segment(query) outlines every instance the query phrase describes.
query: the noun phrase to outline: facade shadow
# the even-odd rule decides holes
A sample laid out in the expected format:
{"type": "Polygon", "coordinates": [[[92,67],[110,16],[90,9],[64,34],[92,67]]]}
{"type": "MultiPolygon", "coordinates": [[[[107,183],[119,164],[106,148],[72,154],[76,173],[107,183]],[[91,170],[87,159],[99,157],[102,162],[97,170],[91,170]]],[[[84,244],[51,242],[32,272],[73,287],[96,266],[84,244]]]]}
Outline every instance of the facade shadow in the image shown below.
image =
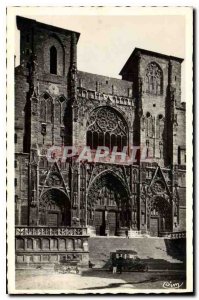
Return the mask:
{"type": "Polygon", "coordinates": [[[180,260],[184,262],[186,262],[186,239],[178,239],[174,240],[170,239],[165,239],[165,242],[167,254],[176,259],[180,260]]]}
{"type": "MultiPolygon", "coordinates": [[[[94,288],[95,289],[102,289],[117,288],[127,285],[125,284],[133,285],[144,284],[148,284],[157,282],[181,282],[182,284],[181,288],[185,288],[186,282],[186,277],[185,273],[178,273],[168,274],[162,273],[164,274],[156,273],[126,272],[121,273],[123,274],[113,274],[109,271],[103,271],[91,270],[87,271],[83,271],[82,276],[90,277],[105,278],[122,280],[125,282],[111,283],[105,286],[99,286],[94,288]]],[[[93,286],[92,288],[84,288],[81,290],[88,289],[93,289],[93,286]]]]}

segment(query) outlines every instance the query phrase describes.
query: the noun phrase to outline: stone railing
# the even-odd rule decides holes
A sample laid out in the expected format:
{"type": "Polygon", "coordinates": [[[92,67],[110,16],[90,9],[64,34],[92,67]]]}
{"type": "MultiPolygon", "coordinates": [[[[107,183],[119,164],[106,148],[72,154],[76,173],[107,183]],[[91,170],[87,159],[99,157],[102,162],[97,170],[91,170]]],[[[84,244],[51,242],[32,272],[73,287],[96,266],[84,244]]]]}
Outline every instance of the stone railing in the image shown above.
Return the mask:
{"type": "Polygon", "coordinates": [[[41,226],[37,227],[27,226],[19,226],[15,227],[15,235],[18,236],[86,236],[88,235],[87,230],[87,228],[83,227],[50,227],[52,228],[48,227],[41,226]]]}
{"type": "Polygon", "coordinates": [[[172,239],[181,239],[181,238],[185,239],[186,237],[186,231],[181,231],[183,232],[160,232],[159,235],[161,237],[172,239]]]}
{"type": "Polygon", "coordinates": [[[108,99],[111,103],[116,105],[117,104],[130,106],[134,106],[134,99],[129,97],[124,96],[126,97],[110,94],[105,94],[104,92],[100,92],[92,90],[89,90],[79,87],[77,89],[78,98],[79,97],[87,99],[102,101],[107,101],[108,99]]]}

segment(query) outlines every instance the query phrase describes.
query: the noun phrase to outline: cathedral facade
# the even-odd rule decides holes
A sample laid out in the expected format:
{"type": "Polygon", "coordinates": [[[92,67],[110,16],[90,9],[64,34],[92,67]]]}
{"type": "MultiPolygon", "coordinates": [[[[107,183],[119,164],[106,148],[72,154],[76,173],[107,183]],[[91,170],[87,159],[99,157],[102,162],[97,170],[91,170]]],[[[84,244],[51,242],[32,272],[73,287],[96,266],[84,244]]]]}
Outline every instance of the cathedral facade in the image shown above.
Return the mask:
{"type": "MultiPolygon", "coordinates": [[[[185,130],[185,103],[181,102],[181,66],[183,59],[137,48],[132,53],[120,72],[122,79],[118,79],[89,73],[77,70],[77,48],[79,33],[56,27],[21,17],[17,17],[17,26],[20,31],[20,65],[15,68],[15,217],[18,252],[29,249],[33,252],[44,247],[49,254],[52,249],[63,252],[66,246],[70,249],[82,249],[82,253],[87,253],[86,240],[88,236],[123,236],[127,233],[129,237],[140,236],[172,237],[186,233],[186,189],[185,185],[186,165],[185,130]],[[93,156],[99,146],[108,148],[111,155],[117,150],[116,156],[121,157],[118,153],[125,149],[129,155],[132,148],[137,149],[134,161],[119,161],[111,159],[95,161],[87,159],[78,160],[75,154],[66,159],[60,156],[48,158],[49,149],[64,149],[72,146],[79,150],[87,147],[93,156]],[[61,232],[70,229],[74,231],[67,234],[75,237],[71,245],[61,232]],[[50,238],[48,232],[54,232],[50,238]],[[30,238],[25,236],[28,231],[30,238]],[[41,242],[39,236],[44,236],[41,242]]],[[[25,259],[18,255],[19,263],[25,259]]],[[[37,255],[36,259],[45,260],[37,255]]]]}

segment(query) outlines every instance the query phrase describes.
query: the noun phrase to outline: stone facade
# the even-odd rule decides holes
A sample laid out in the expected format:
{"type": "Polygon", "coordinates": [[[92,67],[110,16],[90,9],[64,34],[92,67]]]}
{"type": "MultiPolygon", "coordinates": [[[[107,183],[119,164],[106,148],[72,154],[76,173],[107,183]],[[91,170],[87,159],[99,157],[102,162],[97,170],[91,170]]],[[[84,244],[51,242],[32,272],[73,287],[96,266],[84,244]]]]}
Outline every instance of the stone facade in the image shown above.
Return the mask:
{"type": "Polygon", "coordinates": [[[182,59],[136,48],[127,61],[120,73],[122,80],[84,72],[77,70],[76,48],[80,34],[17,16],[17,26],[21,33],[20,44],[20,64],[15,70],[15,186],[16,226],[36,227],[40,226],[61,228],[74,226],[88,228],[91,235],[128,235],[147,234],[157,236],[162,236],[186,230],[186,214],[185,183],[186,165],[185,124],[185,103],[181,103],[181,67],[182,59]],[[61,147],[74,145],[79,149],[87,145],[95,152],[97,146],[109,146],[112,152],[114,145],[121,149],[125,147],[138,146],[147,153],[147,160],[142,161],[139,156],[134,163],[125,163],[77,161],[73,158],[65,161],[60,159],[48,161],[46,154],[51,146],[61,147]]]}

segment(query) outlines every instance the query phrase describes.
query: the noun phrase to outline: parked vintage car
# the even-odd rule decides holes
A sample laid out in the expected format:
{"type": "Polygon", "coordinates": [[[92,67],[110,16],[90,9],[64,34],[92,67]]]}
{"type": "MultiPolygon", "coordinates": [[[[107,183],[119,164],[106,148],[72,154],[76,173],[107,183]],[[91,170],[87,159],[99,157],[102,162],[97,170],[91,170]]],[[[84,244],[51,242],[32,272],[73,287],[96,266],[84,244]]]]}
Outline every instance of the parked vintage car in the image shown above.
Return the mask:
{"type": "Polygon", "coordinates": [[[141,260],[138,256],[136,251],[130,250],[116,250],[115,252],[111,252],[110,256],[111,256],[112,265],[111,268],[116,265],[120,267],[122,266],[122,271],[132,271],[136,272],[136,271],[140,272],[144,272],[148,271],[148,267],[146,263],[141,260]]]}
{"type": "Polygon", "coordinates": [[[67,261],[65,257],[66,256],[64,256],[59,263],[54,264],[54,271],[58,272],[59,273],[65,274],[66,273],[74,273],[79,274],[80,270],[78,264],[79,266],[79,261],[77,260],[71,260],[67,261]]]}

